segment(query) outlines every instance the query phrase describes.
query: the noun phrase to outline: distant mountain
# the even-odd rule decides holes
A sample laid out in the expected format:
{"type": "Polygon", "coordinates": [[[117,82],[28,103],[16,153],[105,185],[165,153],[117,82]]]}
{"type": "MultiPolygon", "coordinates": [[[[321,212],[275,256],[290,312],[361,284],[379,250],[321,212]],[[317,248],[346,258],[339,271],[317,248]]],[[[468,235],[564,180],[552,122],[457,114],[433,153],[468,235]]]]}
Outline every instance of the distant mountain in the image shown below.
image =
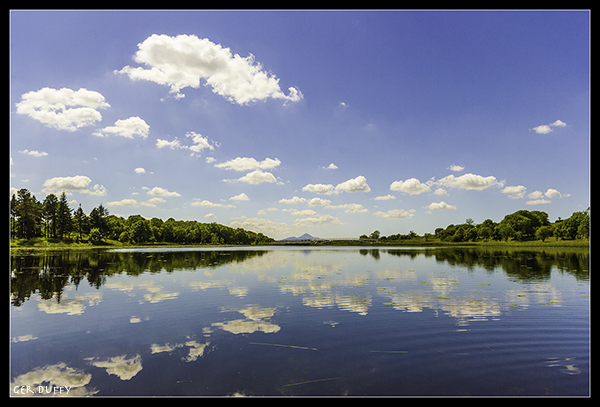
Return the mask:
{"type": "Polygon", "coordinates": [[[293,241],[312,240],[318,240],[321,238],[311,236],[310,234],[306,233],[298,237],[293,236],[281,240],[284,241],[293,241]]]}

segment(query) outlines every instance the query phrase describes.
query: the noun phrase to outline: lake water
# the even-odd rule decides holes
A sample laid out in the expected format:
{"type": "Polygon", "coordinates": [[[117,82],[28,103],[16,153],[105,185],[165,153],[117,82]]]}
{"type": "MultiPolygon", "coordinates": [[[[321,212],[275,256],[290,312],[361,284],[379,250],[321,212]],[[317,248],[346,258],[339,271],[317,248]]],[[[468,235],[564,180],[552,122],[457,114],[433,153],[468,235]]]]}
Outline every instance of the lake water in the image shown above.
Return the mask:
{"type": "Polygon", "coordinates": [[[488,249],[340,248],[270,247],[266,248],[167,248],[22,253],[11,257],[11,395],[67,395],[71,396],[178,395],[194,396],[213,395],[396,395],[567,395],[584,396],[589,394],[589,256],[587,252],[492,250],[488,249]]]}

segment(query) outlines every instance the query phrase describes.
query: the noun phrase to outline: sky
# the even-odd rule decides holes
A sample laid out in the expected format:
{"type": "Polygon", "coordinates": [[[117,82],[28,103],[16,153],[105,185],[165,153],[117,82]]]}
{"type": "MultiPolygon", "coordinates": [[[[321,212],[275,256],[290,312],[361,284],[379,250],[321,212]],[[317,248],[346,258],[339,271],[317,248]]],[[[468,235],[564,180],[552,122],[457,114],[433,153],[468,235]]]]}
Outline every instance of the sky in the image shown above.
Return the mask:
{"type": "Polygon", "coordinates": [[[432,232],[438,227],[488,219],[498,222],[506,215],[521,209],[547,211],[552,222],[590,206],[590,17],[587,11],[48,11],[10,11],[10,192],[26,187],[41,201],[50,193],[66,192],[73,209],[80,204],[85,213],[102,203],[112,214],[214,222],[261,232],[276,239],[308,233],[323,238],[356,237],[379,229],[382,235],[432,232]]]}

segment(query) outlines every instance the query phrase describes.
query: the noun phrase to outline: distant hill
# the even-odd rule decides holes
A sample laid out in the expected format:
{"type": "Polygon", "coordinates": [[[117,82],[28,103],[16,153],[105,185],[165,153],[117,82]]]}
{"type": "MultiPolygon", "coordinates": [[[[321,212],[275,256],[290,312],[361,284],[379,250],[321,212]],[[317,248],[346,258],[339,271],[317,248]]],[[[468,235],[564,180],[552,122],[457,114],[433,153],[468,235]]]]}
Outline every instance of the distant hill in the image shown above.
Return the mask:
{"type": "Polygon", "coordinates": [[[293,237],[288,237],[284,239],[281,240],[283,241],[293,241],[312,240],[320,240],[320,238],[311,236],[310,234],[306,233],[298,237],[292,236],[293,237]]]}

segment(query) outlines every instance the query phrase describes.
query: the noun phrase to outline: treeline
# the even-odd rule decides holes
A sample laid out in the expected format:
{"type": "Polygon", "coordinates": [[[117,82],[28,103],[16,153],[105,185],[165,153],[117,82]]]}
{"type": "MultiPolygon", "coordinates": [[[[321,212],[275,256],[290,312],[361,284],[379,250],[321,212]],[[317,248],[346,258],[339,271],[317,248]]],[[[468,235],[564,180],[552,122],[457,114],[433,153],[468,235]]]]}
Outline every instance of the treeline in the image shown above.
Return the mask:
{"type": "Polygon", "coordinates": [[[122,243],[138,244],[153,243],[204,244],[225,244],[250,245],[274,241],[270,237],[240,228],[236,229],[216,223],[202,223],[195,221],[178,221],[170,218],[165,221],[158,218],[147,219],[139,215],[133,215],[126,218],[108,214],[109,212],[102,204],[92,209],[88,216],[80,206],[75,210],[70,208],[64,191],[59,197],[53,194],[48,194],[42,203],[26,189],[21,189],[10,198],[10,213],[11,235],[16,238],[27,239],[42,237],[59,241],[68,241],[89,242],[93,244],[101,244],[107,240],[117,240],[122,243]]]}
{"type": "MultiPolygon", "coordinates": [[[[451,224],[444,228],[436,228],[434,234],[426,233],[421,237],[427,240],[434,237],[442,241],[454,242],[487,241],[493,240],[498,241],[522,241],[539,240],[543,241],[552,236],[559,240],[566,240],[585,239],[589,238],[590,222],[590,208],[584,211],[575,212],[567,219],[558,218],[553,224],[549,221],[547,212],[537,211],[520,210],[505,216],[498,224],[489,218],[479,224],[475,224],[472,219],[468,219],[462,224],[457,225],[451,224]]],[[[376,230],[370,235],[361,235],[360,239],[376,239],[382,241],[397,241],[401,240],[419,238],[420,236],[411,230],[408,234],[398,234],[386,236],[380,236],[380,232],[376,230]]]]}

